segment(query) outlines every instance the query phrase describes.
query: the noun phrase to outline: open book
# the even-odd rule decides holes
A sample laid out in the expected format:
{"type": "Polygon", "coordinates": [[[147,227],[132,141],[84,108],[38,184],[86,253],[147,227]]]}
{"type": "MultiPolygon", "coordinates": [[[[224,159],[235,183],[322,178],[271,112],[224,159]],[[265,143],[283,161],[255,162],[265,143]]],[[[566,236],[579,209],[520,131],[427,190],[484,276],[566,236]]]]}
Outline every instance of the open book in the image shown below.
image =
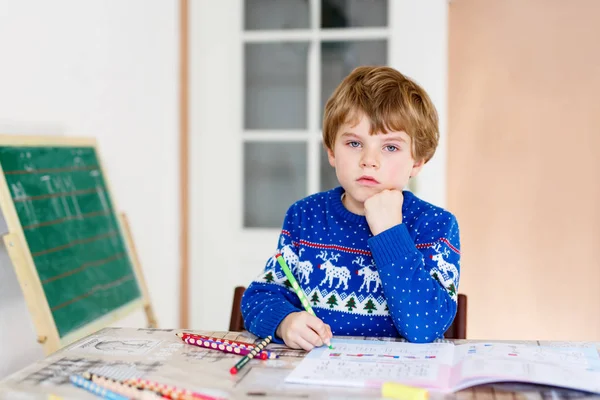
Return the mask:
{"type": "Polygon", "coordinates": [[[456,345],[449,343],[418,344],[370,340],[332,339],[333,350],[324,346],[312,350],[284,381],[291,383],[368,387],[377,387],[386,382],[396,382],[443,392],[450,392],[485,383],[504,382],[519,382],[541,384],[600,393],[600,358],[596,347],[556,347],[521,344],[487,342],[456,345]]]}

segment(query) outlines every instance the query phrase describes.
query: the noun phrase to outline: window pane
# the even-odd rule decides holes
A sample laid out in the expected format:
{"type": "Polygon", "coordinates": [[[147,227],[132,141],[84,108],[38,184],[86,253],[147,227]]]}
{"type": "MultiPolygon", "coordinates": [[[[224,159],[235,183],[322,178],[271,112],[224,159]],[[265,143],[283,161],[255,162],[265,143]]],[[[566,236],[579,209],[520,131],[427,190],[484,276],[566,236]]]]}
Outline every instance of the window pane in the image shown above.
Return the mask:
{"type": "Polygon", "coordinates": [[[330,165],[328,159],[327,152],[324,147],[321,147],[320,162],[320,191],[324,191],[340,186],[335,173],[335,169],[330,165]]]}
{"type": "Polygon", "coordinates": [[[244,227],[281,228],[285,214],[290,205],[296,201],[306,196],[307,178],[307,163],[306,159],[307,145],[303,142],[280,142],[276,143],[260,142],[249,142],[244,144],[244,227]]]}
{"type": "Polygon", "coordinates": [[[321,116],[326,102],[340,82],[355,68],[362,65],[387,65],[387,40],[376,40],[374,41],[323,42],[321,45],[322,59],[321,72],[322,81],[321,92],[321,116]]]}
{"type": "Polygon", "coordinates": [[[307,123],[307,63],[308,43],[297,43],[282,42],[278,43],[246,43],[245,48],[245,82],[244,125],[245,129],[295,129],[306,129],[307,123]]]}
{"type": "Polygon", "coordinates": [[[383,27],[387,26],[388,14],[387,0],[322,0],[321,11],[321,28],[339,28],[362,27],[383,27]]]}
{"type": "Polygon", "coordinates": [[[308,29],[309,27],[309,2],[305,0],[245,0],[245,30],[308,29]]]}

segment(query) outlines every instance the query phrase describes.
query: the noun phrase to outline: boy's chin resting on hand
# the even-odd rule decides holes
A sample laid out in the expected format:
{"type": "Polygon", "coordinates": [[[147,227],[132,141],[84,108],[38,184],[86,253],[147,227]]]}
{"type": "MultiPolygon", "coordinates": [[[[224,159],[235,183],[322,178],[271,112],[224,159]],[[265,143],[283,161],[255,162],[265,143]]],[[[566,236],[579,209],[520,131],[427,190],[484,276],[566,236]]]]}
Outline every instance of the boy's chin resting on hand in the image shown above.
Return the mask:
{"type": "Polygon", "coordinates": [[[371,231],[374,236],[403,222],[402,207],[404,198],[402,192],[398,190],[386,190],[374,195],[366,200],[364,204],[365,215],[371,231]]]}
{"type": "Polygon", "coordinates": [[[305,311],[291,313],[286,316],[279,325],[276,331],[276,336],[282,339],[287,346],[294,349],[301,349],[309,351],[315,347],[319,347],[328,343],[332,337],[331,327],[327,324],[317,317],[312,315],[305,311]]]}

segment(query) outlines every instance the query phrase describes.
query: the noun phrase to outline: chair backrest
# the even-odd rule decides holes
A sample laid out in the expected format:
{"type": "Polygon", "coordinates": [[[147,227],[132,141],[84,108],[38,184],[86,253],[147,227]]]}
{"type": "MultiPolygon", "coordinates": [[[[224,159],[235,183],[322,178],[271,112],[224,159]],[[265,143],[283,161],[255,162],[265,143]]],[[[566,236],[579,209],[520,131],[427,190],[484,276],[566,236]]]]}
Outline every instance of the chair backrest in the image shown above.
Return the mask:
{"type": "Polygon", "coordinates": [[[463,294],[458,294],[457,306],[457,310],[455,318],[453,322],[443,336],[448,339],[466,339],[467,310],[467,296],[463,294]]]}
{"type": "Polygon", "coordinates": [[[232,307],[229,327],[229,331],[242,331],[245,329],[242,315],[241,310],[241,302],[245,287],[241,286],[235,287],[232,307]]]}
{"type": "MultiPolygon", "coordinates": [[[[467,300],[467,296],[463,294],[458,294],[457,311],[454,321],[444,335],[445,338],[450,339],[465,339],[466,337],[467,300]]],[[[242,296],[245,290],[246,289],[242,286],[235,287],[230,321],[229,331],[241,331],[245,329],[241,309],[241,302],[242,296]]]]}

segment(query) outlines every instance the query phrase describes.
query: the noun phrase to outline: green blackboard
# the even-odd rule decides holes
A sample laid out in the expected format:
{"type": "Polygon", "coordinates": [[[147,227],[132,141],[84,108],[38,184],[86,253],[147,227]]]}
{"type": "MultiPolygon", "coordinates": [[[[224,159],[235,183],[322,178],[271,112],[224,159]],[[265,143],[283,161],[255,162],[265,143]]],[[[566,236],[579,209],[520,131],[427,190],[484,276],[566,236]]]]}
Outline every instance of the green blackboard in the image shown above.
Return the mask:
{"type": "MultiPolygon", "coordinates": [[[[36,276],[59,338],[63,338],[143,297],[130,252],[103,173],[95,146],[61,146],[43,145],[31,146],[0,145],[0,165],[10,199],[24,238],[22,245],[33,264],[36,276]]],[[[4,216],[12,211],[12,207],[3,207],[4,216]]]]}

